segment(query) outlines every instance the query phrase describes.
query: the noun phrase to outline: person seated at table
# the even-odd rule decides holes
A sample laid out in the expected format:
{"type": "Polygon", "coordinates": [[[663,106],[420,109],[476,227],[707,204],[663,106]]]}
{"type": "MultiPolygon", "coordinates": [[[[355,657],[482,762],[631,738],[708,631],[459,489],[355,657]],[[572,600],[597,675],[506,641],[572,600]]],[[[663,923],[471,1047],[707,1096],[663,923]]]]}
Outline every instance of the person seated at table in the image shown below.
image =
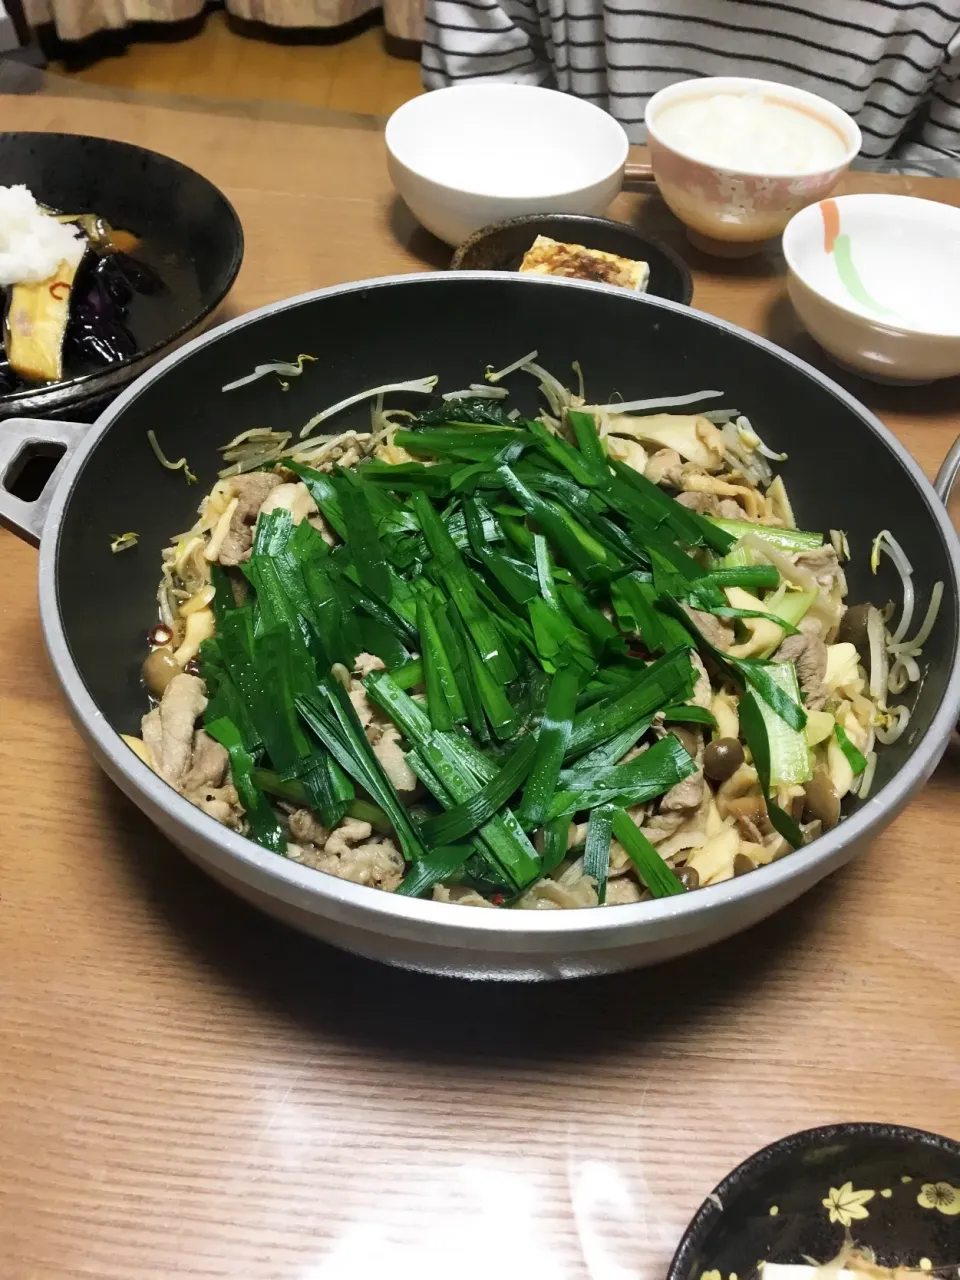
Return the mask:
{"type": "Polygon", "coordinates": [[[822,95],[854,116],[863,134],[862,159],[902,170],[960,175],[960,0],[717,0],[470,0],[426,0],[426,27],[422,50],[423,83],[428,88],[495,79],[557,88],[600,105],[622,123],[633,142],[644,142],[643,113],[649,97],[669,84],[699,76],[742,75],[790,84],[822,95]]]}

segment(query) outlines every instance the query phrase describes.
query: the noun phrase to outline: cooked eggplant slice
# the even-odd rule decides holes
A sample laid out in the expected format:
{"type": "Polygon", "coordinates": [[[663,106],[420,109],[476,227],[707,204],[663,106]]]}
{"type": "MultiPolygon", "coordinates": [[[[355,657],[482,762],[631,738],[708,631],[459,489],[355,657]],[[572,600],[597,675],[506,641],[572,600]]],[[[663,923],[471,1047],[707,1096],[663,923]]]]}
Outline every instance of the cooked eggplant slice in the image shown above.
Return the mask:
{"type": "Polygon", "coordinates": [[[62,377],[63,344],[70,313],[71,292],[78,267],[63,260],[54,276],[43,281],[17,284],[11,288],[4,330],[5,347],[10,366],[20,377],[29,382],[59,381],[62,377]]]}

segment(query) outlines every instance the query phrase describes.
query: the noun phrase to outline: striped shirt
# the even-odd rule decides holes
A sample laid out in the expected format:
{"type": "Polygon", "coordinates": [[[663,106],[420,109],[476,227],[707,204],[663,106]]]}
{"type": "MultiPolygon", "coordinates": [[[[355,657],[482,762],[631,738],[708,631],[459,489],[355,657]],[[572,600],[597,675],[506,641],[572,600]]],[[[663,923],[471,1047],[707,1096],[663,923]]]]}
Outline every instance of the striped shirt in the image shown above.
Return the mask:
{"type": "Polygon", "coordinates": [[[784,82],[822,95],[853,115],[863,133],[863,159],[909,169],[960,173],[960,0],[731,0],[426,0],[426,24],[422,52],[423,80],[428,89],[489,78],[552,87],[596,103],[621,121],[633,142],[644,142],[643,114],[647,101],[658,89],[687,78],[717,75],[743,75],[784,82]]]}

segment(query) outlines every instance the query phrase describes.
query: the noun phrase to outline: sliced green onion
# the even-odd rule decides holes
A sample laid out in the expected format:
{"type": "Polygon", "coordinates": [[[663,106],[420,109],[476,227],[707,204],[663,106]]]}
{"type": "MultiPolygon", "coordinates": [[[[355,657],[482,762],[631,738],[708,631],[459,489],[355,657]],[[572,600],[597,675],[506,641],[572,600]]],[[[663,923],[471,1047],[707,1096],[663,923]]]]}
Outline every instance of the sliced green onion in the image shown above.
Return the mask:
{"type": "Polygon", "coordinates": [[[567,420],[574,433],[579,448],[582,454],[597,466],[606,466],[606,456],[597,431],[596,420],[593,414],[574,410],[567,410],[567,420]]]}
{"type": "Polygon", "coordinates": [[[232,780],[245,811],[251,837],[264,847],[276,853],[285,854],[287,843],[273,810],[265,796],[253,779],[253,759],[245,749],[241,735],[236,725],[228,718],[221,718],[205,724],[206,732],[226,749],[230,758],[232,780]]]}
{"type": "Polygon", "coordinates": [[[768,601],[769,607],[769,614],[778,622],[784,622],[795,628],[816,601],[818,592],[812,591],[795,591],[787,592],[781,599],[768,601]]]}
{"type": "Polygon", "coordinates": [[[721,588],[738,587],[755,592],[759,590],[776,588],[780,581],[779,571],[772,564],[748,565],[712,570],[703,579],[704,585],[721,588]]]}
{"type": "Polygon", "coordinates": [[[555,435],[539,423],[532,421],[527,424],[527,429],[545,455],[564,468],[578,484],[591,488],[598,486],[602,487],[610,483],[610,474],[604,458],[597,459],[574,448],[560,437],[555,435]]]}
{"type": "Polygon", "coordinates": [[[297,698],[297,707],[304,720],[332,754],[339,764],[373,799],[385,812],[393,825],[407,859],[413,862],[426,855],[426,850],[411,822],[404,806],[369,742],[346,692],[336,679],[326,679],[320,686],[317,696],[306,695],[297,698]]]}
{"type": "Polygon", "coordinates": [[[543,876],[547,876],[563,862],[567,855],[568,844],[571,821],[569,817],[562,817],[549,822],[544,829],[544,837],[541,872],[543,876]]]}
{"type": "Polygon", "coordinates": [[[807,715],[799,700],[789,695],[771,673],[770,664],[764,663],[751,659],[737,659],[733,662],[745,679],[762,698],[790,728],[799,731],[804,729],[807,721],[807,715]]]}
{"type": "MultiPolygon", "coordinates": [[[[523,889],[537,878],[540,870],[538,856],[510,810],[505,809],[490,818],[479,827],[478,835],[517,890],[523,889]]],[[[418,749],[434,774],[455,805],[468,801],[482,789],[481,784],[472,773],[460,769],[455,746],[449,736],[437,732],[420,744],[418,749]]],[[[446,806],[447,802],[444,795],[437,795],[438,799],[446,806]]]]}
{"type": "Polygon", "coordinates": [[[867,759],[853,743],[841,725],[838,722],[835,726],[835,734],[837,741],[855,776],[860,774],[867,768],[867,759]]]}
{"type": "Polygon", "coordinates": [[[420,834],[424,841],[432,846],[449,844],[470,834],[496,814],[520,786],[530,770],[537,744],[534,736],[530,735],[521,740],[511,756],[492,780],[486,783],[465,802],[422,824],[420,834]]]}
{"type": "Polygon", "coordinates": [[[716,728],[716,720],[712,712],[705,708],[690,704],[682,704],[664,708],[661,713],[665,723],[691,723],[716,728]]]}
{"type": "Polygon", "coordinates": [[[740,699],[738,708],[741,730],[750,749],[767,806],[768,818],[775,829],[794,848],[799,848],[804,842],[803,832],[793,818],[771,798],[771,746],[767,730],[767,724],[760,701],[752,691],[746,691],[740,699]]]}
{"type": "Polygon", "coordinates": [[[435,848],[413,865],[395,892],[400,896],[419,897],[436,884],[448,879],[459,871],[472,852],[470,844],[435,848]]]}
{"type": "Polygon", "coordinates": [[[588,824],[583,866],[584,875],[588,875],[595,879],[598,904],[605,904],[611,845],[611,835],[613,816],[616,811],[613,805],[601,805],[591,811],[588,824]]]}
{"type": "Polygon", "coordinates": [[[634,864],[641,880],[656,898],[685,893],[683,885],[662,859],[656,850],[623,809],[616,809],[612,818],[612,829],[614,837],[618,840],[634,864]]]}
{"type": "Polygon", "coordinates": [[[534,539],[535,560],[538,580],[542,597],[549,605],[555,609],[561,608],[556,586],[553,576],[548,545],[546,539],[540,534],[535,534],[534,539]]]}
{"type": "MultiPolygon", "coordinates": [[[[769,774],[771,786],[806,783],[812,776],[812,763],[805,732],[789,725],[762,699],[758,704],[765,725],[770,763],[769,774]]],[[[771,679],[794,704],[800,704],[800,691],[794,662],[769,663],[765,670],[771,679]]]]}
{"type": "Polygon", "coordinates": [[[578,775],[585,777],[593,771],[602,769],[619,762],[649,729],[653,718],[648,716],[628,725],[626,729],[600,746],[581,756],[572,767],[564,772],[564,777],[578,775]]]}
{"type": "Polygon", "coordinates": [[[349,480],[345,474],[336,487],[344,520],[345,538],[350,548],[350,558],[359,578],[361,586],[380,599],[389,602],[392,596],[392,586],[385,555],[366,495],[367,486],[354,478],[349,480]]]}
{"type": "Polygon", "coordinates": [[[693,667],[686,650],[678,649],[664,656],[643,670],[630,688],[610,705],[593,707],[577,716],[574,722],[567,751],[567,757],[581,755],[620,733],[629,725],[665,706],[684,701],[691,696],[694,683],[693,667]]]}
{"type": "Polygon", "coordinates": [[[580,684],[580,674],[574,666],[560,668],[553,677],[544,713],[537,736],[536,750],[518,813],[519,820],[527,828],[540,826],[545,820],[556,789],[562,763],[568,747],[580,684]]]}
{"type": "Polygon", "coordinates": [[[391,670],[390,674],[393,680],[400,689],[407,690],[422,684],[424,680],[423,665],[421,659],[415,659],[391,670]]]}
{"type": "Polygon", "coordinates": [[[561,787],[552,798],[549,814],[551,819],[589,809],[599,804],[614,802],[628,807],[647,802],[662,794],[695,771],[696,763],[674,734],[669,734],[630,762],[590,773],[565,770],[561,777],[561,787]]]}
{"type": "Polygon", "coordinates": [[[423,669],[429,715],[435,729],[451,729],[455,723],[461,723],[466,717],[465,708],[456,683],[456,676],[448,654],[442,643],[435,619],[427,602],[422,597],[418,602],[418,620],[423,669]]]}
{"type": "Polygon", "coordinates": [[[676,600],[669,600],[663,603],[677,616],[683,618],[688,626],[698,635],[701,646],[721,668],[742,685],[750,685],[771,708],[793,729],[801,730],[805,727],[807,719],[806,712],[799,702],[789,697],[770,675],[767,663],[751,659],[736,658],[713,645],[698,628],[693,620],[676,600]]]}

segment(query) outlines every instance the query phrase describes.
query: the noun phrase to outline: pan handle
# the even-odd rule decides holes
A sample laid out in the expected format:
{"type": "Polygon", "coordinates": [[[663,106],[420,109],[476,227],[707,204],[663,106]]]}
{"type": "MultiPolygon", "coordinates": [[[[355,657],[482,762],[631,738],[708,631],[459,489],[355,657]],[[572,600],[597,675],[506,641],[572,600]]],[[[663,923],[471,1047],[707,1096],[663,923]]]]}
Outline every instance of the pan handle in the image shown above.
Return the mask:
{"type": "Polygon", "coordinates": [[[938,472],[934,482],[934,487],[941,500],[946,504],[960,472],[960,437],[958,437],[947,454],[938,472]]]}
{"type": "Polygon", "coordinates": [[[33,546],[39,546],[43,526],[59,477],[85,432],[91,430],[90,424],[25,418],[15,418],[0,422],[0,524],[33,546]],[[31,456],[53,458],[59,456],[57,464],[38,497],[30,502],[16,496],[8,489],[31,456]]]}

